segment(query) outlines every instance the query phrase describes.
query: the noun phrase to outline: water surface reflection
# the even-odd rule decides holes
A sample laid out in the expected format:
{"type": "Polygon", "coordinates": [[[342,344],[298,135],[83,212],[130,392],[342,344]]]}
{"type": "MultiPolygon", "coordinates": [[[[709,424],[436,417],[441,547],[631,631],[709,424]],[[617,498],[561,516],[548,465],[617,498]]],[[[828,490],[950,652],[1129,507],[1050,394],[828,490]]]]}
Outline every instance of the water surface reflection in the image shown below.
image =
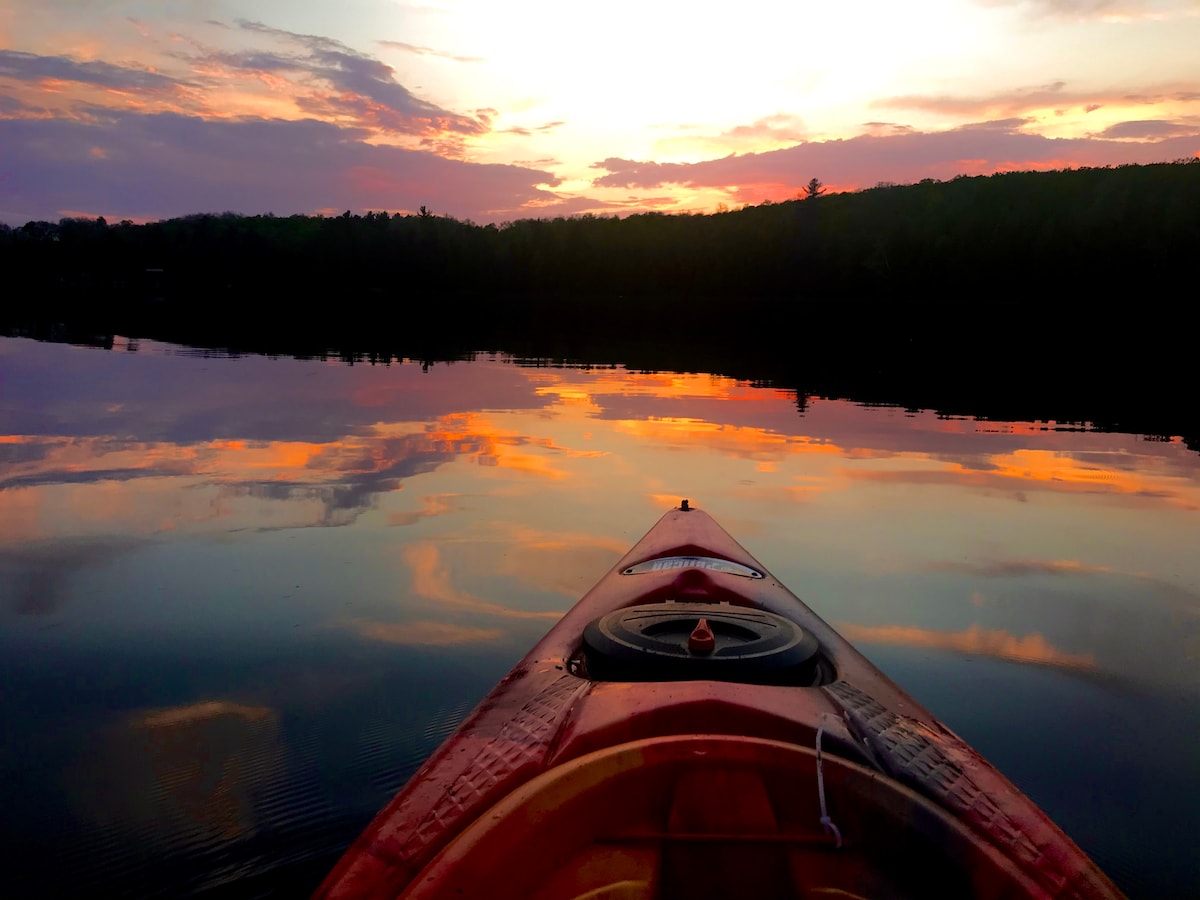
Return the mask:
{"type": "Polygon", "coordinates": [[[5,721],[3,824],[18,863],[0,877],[7,889],[77,890],[85,882],[130,893],[301,891],[310,888],[373,813],[512,662],[668,508],[685,495],[706,508],[779,577],[1033,796],[1134,895],[1186,895],[1199,890],[1189,834],[1200,833],[1200,757],[1182,750],[1200,741],[1200,457],[1182,443],[1040,423],[990,422],[808,397],[712,375],[518,365],[500,356],[435,366],[191,355],[147,341],[130,353],[1,339],[0,656],[5,721]],[[51,846],[71,864],[51,866],[51,846]]]}

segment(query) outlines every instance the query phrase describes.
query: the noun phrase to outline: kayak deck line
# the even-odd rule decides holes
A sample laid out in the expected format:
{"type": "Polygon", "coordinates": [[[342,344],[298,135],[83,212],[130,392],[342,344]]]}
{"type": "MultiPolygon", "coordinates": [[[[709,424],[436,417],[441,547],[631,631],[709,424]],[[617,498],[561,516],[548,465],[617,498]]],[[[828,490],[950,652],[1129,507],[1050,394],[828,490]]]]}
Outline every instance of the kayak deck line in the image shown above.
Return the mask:
{"type": "Polygon", "coordinates": [[[1121,897],[1120,891],[1042,811],[974,750],[871,664],[708,516],[685,502],[665,515],[507,674],[375,818],[317,890],[316,898],[526,896],[534,898],[808,896],[813,892],[860,896],[916,897],[938,895],[1086,900],[1121,897]]]}

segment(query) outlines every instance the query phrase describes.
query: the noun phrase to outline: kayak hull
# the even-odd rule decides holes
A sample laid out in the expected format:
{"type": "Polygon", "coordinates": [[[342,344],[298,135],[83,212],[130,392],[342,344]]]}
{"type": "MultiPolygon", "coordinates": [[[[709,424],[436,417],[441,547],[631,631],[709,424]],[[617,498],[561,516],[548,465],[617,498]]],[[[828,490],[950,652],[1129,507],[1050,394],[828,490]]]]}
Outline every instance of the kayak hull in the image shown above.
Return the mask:
{"type": "Polygon", "coordinates": [[[801,896],[833,891],[845,896],[929,896],[940,892],[983,897],[1120,897],[1120,892],[1047,816],[970,747],[880,672],[703,512],[684,506],[665,515],[500,682],[373,821],[316,892],[322,898],[481,896],[588,897],[729,896],[736,878],[744,895],[801,896]],[[814,640],[820,656],[798,683],[764,683],[752,635],[723,675],[699,629],[679,646],[649,643],[647,655],[674,655],[665,671],[686,673],[693,658],[705,677],[647,677],[643,666],[623,681],[619,659],[601,681],[599,660],[584,639],[589,625],[619,610],[658,609],[711,609],[719,653],[724,625],[740,636],[738,610],[758,610],[794,623],[814,640]]]}

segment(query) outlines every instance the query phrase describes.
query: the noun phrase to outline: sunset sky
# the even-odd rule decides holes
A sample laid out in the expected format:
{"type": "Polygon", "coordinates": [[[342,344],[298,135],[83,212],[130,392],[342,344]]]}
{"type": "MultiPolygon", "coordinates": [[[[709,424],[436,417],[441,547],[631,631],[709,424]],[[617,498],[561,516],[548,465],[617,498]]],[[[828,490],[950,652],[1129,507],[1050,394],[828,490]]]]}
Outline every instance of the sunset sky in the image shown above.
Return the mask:
{"type": "Polygon", "coordinates": [[[0,220],[9,224],[79,215],[145,221],[197,212],[338,214],[345,210],[433,211],[480,223],[584,213],[703,212],[793,198],[813,176],[834,191],[998,171],[1166,161],[1200,154],[1200,0],[860,0],[856,3],[738,2],[507,0],[341,0],[331,4],[280,0],[0,0],[0,220]]]}

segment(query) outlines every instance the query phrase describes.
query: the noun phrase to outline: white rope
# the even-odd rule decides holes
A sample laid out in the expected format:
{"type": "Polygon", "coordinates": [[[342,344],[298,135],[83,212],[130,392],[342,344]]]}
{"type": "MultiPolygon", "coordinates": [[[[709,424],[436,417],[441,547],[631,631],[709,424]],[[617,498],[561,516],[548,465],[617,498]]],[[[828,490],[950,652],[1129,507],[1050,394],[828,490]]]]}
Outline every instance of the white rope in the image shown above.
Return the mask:
{"type": "Polygon", "coordinates": [[[829,816],[827,812],[823,773],[821,743],[824,727],[824,718],[826,714],[823,714],[821,723],[818,728],[816,735],[816,758],[817,778],[820,808],[820,822],[824,828],[826,834],[832,834],[836,840],[836,847],[840,849],[842,845],[842,837],[839,829],[829,816]]]}

